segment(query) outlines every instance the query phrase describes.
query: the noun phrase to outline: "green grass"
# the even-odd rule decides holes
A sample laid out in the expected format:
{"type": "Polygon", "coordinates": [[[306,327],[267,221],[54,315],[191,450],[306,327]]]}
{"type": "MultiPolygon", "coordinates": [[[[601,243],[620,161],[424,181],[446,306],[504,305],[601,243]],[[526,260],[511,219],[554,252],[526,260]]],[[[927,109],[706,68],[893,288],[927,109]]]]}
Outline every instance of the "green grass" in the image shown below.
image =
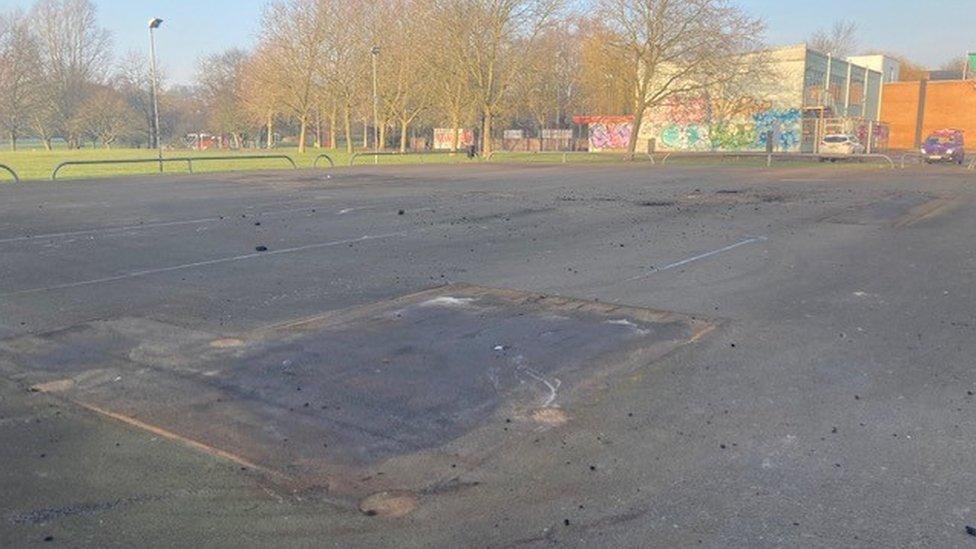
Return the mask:
{"type": "MultiPolygon", "coordinates": [[[[116,159],[141,159],[154,158],[155,151],[143,149],[56,149],[52,151],[34,149],[16,151],[0,150],[0,164],[6,164],[15,170],[22,180],[49,180],[54,167],[61,162],[78,160],[82,161],[116,159]]],[[[272,151],[253,150],[239,151],[194,151],[182,150],[166,151],[164,157],[201,157],[275,154],[289,155],[300,168],[310,168],[319,153],[327,153],[339,168],[349,165],[350,155],[344,151],[309,149],[300,155],[295,148],[283,148],[272,151]]],[[[58,179],[91,178],[158,173],[158,164],[148,162],[143,164],[119,164],[68,166],[59,171],[58,179]]],[[[469,159],[462,153],[452,155],[443,153],[373,156],[363,153],[355,160],[355,165],[438,163],[469,164],[481,161],[469,159]]],[[[290,165],[282,159],[196,161],[192,164],[194,173],[262,169],[290,169],[290,165]]],[[[560,152],[510,152],[498,151],[492,158],[493,163],[513,162],[536,163],[563,163],[565,155],[560,152]]],[[[668,160],[668,165],[689,166],[765,167],[765,161],[761,159],[726,160],[714,158],[699,158],[679,157],[668,160]]],[[[625,156],[619,153],[568,153],[565,157],[567,163],[620,163],[625,156]]],[[[187,173],[186,162],[169,162],[164,164],[164,173],[187,173]]],[[[828,164],[774,162],[774,167],[793,166],[835,166],[828,164]]],[[[648,163],[646,155],[637,155],[634,161],[648,163]]],[[[9,176],[0,170],[0,182],[10,181],[9,176]]],[[[326,168],[329,164],[323,159],[318,166],[326,168]]],[[[837,163],[836,166],[852,166],[848,163],[837,163]]]]}
{"type": "MultiPolygon", "coordinates": [[[[60,162],[127,159],[155,159],[155,151],[143,149],[57,149],[50,151],[36,150],[0,151],[0,162],[14,169],[22,180],[40,180],[49,179],[54,169],[60,162]]],[[[203,158],[217,156],[267,155],[282,154],[290,156],[299,168],[311,168],[317,155],[323,153],[328,154],[338,166],[348,166],[350,155],[344,151],[309,149],[300,155],[295,148],[283,148],[272,151],[256,150],[234,151],[220,150],[202,151],[178,150],[164,152],[164,158],[182,157],[203,158]]],[[[111,164],[66,166],[58,173],[58,179],[89,178],[158,173],[158,165],[152,161],[142,164],[111,164]]],[[[193,173],[261,169],[290,169],[290,164],[280,159],[243,159],[237,160],[193,161],[193,173]]],[[[369,164],[416,163],[440,163],[473,162],[464,155],[436,154],[414,154],[399,156],[377,156],[375,163],[373,157],[364,156],[356,159],[356,165],[369,164]]],[[[164,173],[187,173],[186,162],[165,162],[164,173]]],[[[0,172],[0,181],[7,181],[10,177],[4,172],[0,172]]],[[[328,162],[323,158],[318,165],[324,168],[328,167],[328,162]]]]}

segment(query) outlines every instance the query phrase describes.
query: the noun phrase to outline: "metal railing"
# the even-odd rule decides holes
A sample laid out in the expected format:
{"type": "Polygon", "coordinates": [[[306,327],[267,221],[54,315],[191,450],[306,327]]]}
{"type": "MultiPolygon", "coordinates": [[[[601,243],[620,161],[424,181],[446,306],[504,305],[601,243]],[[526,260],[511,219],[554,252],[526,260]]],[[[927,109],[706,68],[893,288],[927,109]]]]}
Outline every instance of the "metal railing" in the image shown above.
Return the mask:
{"type": "Polygon", "coordinates": [[[326,159],[331,167],[335,168],[335,164],[332,158],[328,154],[322,153],[316,156],[313,162],[313,167],[318,167],[318,162],[319,164],[320,159],[326,159]]]}
{"type": "Polygon", "coordinates": [[[372,157],[377,161],[380,156],[418,156],[423,163],[423,157],[427,155],[457,155],[463,159],[467,157],[467,151],[463,150],[454,151],[448,150],[437,150],[421,151],[409,151],[405,152],[395,151],[362,151],[353,153],[350,157],[348,165],[353,166],[357,158],[364,157],[372,157]]]}
{"type": "Polygon", "coordinates": [[[13,177],[14,183],[19,183],[20,181],[19,177],[15,170],[8,166],[0,163],[0,170],[6,171],[8,173],[13,177]]]}
{"type": "MultiPolygon", "coordinates": [[[[569,155],[592,155],[593,158],[597,158],[597,155],[612,156],[618,156],[623,160],[628,160],[630,156],[628,153],[614,153],[612,154],[586,151],[507,151],[503,150],[499,151],[496,150],[489,153],[485,160],[490,162],[496,154],[513,154],[530,155],[530,158],[545,155],[561,155],[561,163],[568,163],[569,155]]],[[[652,165],[657,164],[652,154],[645,152],[635,152],[633,156],[640,156],[648,159],[652,165]]]]}
{"type": "MultiPolygon", "coordinates": [[[[817,154],[809,153],[773,153],[753,151],[741,151],[737,152],[721,151],[703,151],[699,152],[683,151],[670,151],[665,154],[661,161],[661,165],[665,165],[671,158],[707,158],[730,159],[751,158],[764,159],[767,167],[771,166],[774,161],[820,160],[824,158],[817,154]]],[[[895,163],[890,156],[881,154],[860,154],[837,158],[849,158],[853,160],[883,160],[888,163],[891,168],[895,168],[895,163]]]]}
{"type": "Polygon", "coordinates": [[[64,168],[69,166],[90,165],[125,164],[136,164],[159,163],[161,172],[163,163],[172,162],[186,162],[188,172],[193,173],[193,162],[197,161],[238,160],[286,160],[294,170],[297,166],[292,158],[286,155],[232,155],[228,156],[183,157],[126,159],[86,160],[60,162],[52,171],[51,180],[56,180],[58,173],[64,168]]]}

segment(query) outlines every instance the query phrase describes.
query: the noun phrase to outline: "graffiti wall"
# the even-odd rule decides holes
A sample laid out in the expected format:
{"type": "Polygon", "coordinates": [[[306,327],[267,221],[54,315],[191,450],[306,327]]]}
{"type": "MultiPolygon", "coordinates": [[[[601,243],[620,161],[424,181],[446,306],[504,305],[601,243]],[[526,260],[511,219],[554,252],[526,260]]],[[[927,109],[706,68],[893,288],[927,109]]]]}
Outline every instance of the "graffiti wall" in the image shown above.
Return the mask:
{"type": "MultiPolygon", "coordinates": [[[[435,128],[433,133],[434,143],[434,149],[439,150],[449,150],[452,148],[455,130],[447,128],[435,128]]],[[[460,129],[458,137],[458,148],[463,149],[467,148],[474,144],[474,135],[472,130],[468,129],[460,129]]]]}
{"type": "Polygon", "coordinates": [[[720,150],[733,151],[766,150],[769,132],[771,132],[775,151],[799,152],[802,133],[802,112],[798,109],[776,109],[767,102],[755,100],[739,100],[734,104],[712,100],[705,97],[689,97],[656,106],[646,112],[638,138],[644,142],[654,138],[656,150],[672,150],[705,151],[720,150]]]}
{"type": "Polygon", "coordinates": [[[589,150],[596,152],[600,151],[627,150],[633,129],[633,117],[629,116],[574,116],[572,121],[576,124],[584,124],[588,126],[589,150]]]}

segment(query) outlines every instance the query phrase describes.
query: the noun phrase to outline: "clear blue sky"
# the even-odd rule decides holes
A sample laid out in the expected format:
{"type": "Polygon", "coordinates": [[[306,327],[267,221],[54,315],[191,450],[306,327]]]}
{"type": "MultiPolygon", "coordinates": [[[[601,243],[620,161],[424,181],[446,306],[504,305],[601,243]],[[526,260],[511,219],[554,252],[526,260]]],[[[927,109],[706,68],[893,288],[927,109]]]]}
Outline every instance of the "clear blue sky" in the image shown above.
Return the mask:
{"type": "MultiPolygon", "coordinates": [[[[737,0],[746,10],[765,19],[768,26],[767,41],[774,45],[801,42],[817,28],[830,26],[836,19],[845,18],[855,21],[861,29],[861,50],[878,49],[899,52],[923,64],[935,66],[954,56],[976,49],[976,0],[737,0]]],[[[249,47],[254,41],[265,0],[93,0],[98,7],[100,20],[113,34],[116,51],[120,54],[129,49],[148,50],[145,23],[152,16],[162,17],[166,21],[157,36],[158,55],[171,82],[188,83],[192,81],[197,60],[200,56],[234,46],[249,47]]],[[[0,0],[0,8],[29,7],[33,0],[0,0]]]]}

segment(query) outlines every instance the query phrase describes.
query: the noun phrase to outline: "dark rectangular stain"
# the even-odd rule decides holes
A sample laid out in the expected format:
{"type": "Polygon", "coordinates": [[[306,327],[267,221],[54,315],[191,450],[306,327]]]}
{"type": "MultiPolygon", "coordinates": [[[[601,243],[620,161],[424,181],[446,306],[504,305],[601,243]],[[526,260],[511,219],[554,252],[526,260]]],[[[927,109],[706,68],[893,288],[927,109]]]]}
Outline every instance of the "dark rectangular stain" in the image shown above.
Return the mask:
{"type": "Polygon", "coordinates": [[[710,323],[673,313],[458,284],[244,334],[234,341],[145,319],[123,319],[93,323],[72,329],[2,342],[0,351],[24,369],[24,378],[34,384],[69,379],[53,386],[80,404],[157,428],[289,476],[349,488],[349,475],[410,456],[428,455],[450,446],[451,453],[477,455],[497,442],[483,436],[484,425],[510,418],[529,418],[534,411],[549,408],[569,409],[591,387],[620,370],[641,366],[710,330],[710,323]]]}

